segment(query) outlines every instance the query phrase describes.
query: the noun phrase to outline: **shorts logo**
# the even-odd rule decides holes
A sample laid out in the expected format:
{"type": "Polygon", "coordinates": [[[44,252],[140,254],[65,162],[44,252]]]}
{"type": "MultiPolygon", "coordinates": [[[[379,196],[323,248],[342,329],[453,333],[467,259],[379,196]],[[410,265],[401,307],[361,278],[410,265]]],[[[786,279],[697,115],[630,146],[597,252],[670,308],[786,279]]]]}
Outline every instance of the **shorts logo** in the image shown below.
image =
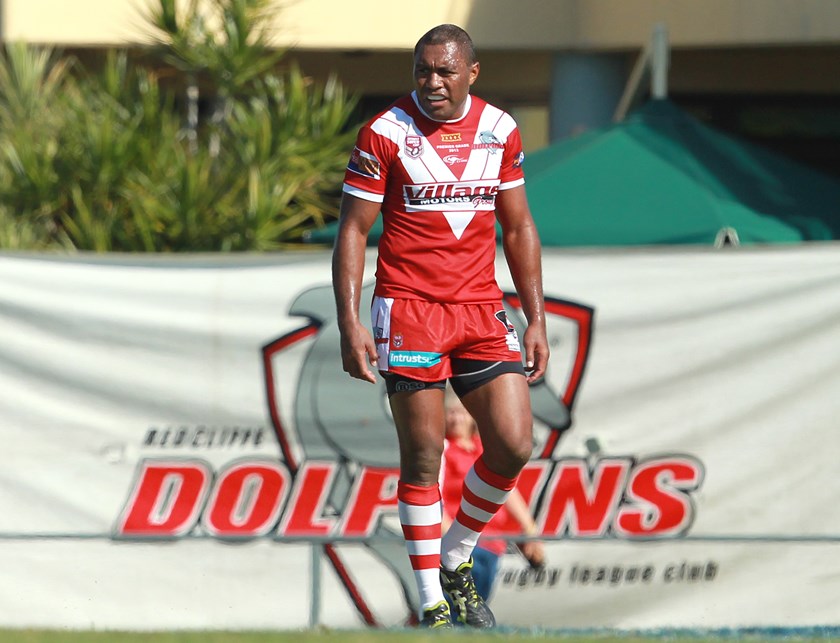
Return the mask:
{"type": "Polygon", "coordinates": [[[495,318],[505,327],[506,331],[505,341],[509,350],[513,352],[521,352],[521,348],[520,345],[515,327],[510,323],[504,310],[500,310],[495,313],[495,318]]]}
{"type": "Polygon", "coordinates": [[[515,332],[515,327],[508,321],[506,313],[503,309],[495,313],[495,318],[505,327],[507,332],[510,333],[515,332]]]}
{"type": "Polygon", "coordinates": [[[403,336],[399,333],[393,336],[393,346],[396,348],[400,348],[403,344],[403,336]]]}
{"type": "Polygon", "coordinates": [[[418,158],[423,152],[423,146],[422,137],[418,136],[406,136],[404,147],[405,154],[411,158],[418,158]]]}
{"type": "Polygon", "coordinates": [[[426,383],[421,381],[400,380],[396,383],[395,388],[396,392],[404,392],[409,391],[424,390],[426,387],[426,383]]]}
{"type": "Polygon", "coordinates": [[[425,368],[440,364],[441,353],[437,353],[420,351],[392,351],[389,356],[389,366],[400,366],[410,368],[425,368]]]}

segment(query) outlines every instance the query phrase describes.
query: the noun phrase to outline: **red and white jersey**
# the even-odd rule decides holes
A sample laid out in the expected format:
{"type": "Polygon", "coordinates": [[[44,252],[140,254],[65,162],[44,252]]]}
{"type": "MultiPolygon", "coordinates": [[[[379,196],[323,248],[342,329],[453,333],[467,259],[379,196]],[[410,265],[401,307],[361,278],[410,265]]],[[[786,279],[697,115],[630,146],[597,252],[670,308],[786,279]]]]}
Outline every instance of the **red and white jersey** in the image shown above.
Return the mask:
{"type": "Polygon", "coordinates": [[[383,231],[379,244],[375,294],[384,297],[419,299],[444,303],[484,303],[498,301],[502,294],[495,280],[495,199],[498,192],[524,184],[522,143],[516,124],[511,116],[481,99],[469,95],[465,113],[460,119],[444,122],[432,120],[424,114],[412,94],[400,99],[361,128],[345,175],[344,192],[359,198],[382,203],[383,231]]]}

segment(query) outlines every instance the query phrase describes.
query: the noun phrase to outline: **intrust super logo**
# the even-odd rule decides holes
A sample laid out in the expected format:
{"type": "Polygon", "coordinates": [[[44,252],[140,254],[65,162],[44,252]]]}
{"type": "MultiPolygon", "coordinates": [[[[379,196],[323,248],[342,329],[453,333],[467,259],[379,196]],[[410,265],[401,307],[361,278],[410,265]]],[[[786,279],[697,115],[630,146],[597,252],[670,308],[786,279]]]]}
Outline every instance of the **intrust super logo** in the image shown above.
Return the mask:
{"type": "Polygon", "coordinates": [[[416,351],[391,351],[389,355],[389,365],[394,366],[423,368],[433,366],[440,362],[441,354],[437,353],[416,351]]]}

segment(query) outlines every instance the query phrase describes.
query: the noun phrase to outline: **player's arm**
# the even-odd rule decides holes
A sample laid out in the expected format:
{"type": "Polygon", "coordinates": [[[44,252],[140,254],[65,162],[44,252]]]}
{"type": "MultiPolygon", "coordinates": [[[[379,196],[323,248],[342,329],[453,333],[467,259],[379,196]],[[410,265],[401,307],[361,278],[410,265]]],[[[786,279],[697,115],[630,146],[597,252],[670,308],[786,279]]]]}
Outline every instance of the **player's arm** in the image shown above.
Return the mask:
{"type": "Polygon", "coordinates": [[[365,251],[368,234],[380,211],[381,203],[363,199],[344,193],[342,197],[338,230],[333,252],[332,267],[333,285],[337,309],[337,320],[341,341],[341,351],[344,370],[353,377],[375,383],[375,375],[368,365],[375,367],[377,360],[376,348],[370,333],[360,320],[359,309],[365,262],[365,251]]]}
{"type": "Polygon", "coordinates": [[[496,198],[496,214],[502,229],[502,242],[505,255],[528,325],[523,338],[523,346],[528,374],[528,382],[532,383],[544,375],[549,355],[549,350],[546,335],[541,259],[541,246],[535,225],[527,201],[524,184],[508,189],[500,190],[496,198]]]}
{"type": "MultiPolygon", "coordinates": [[[[525,535],[530,536],[537,536],[538,528],[524,499],[518,489],[514,488],[506,498],[505,507],[519,525],[525,535]]],[[[515,544],[534,568],[542,567],[545,563],[545,554],[543,542],[535,540],[530,540],[515,544]]]]}

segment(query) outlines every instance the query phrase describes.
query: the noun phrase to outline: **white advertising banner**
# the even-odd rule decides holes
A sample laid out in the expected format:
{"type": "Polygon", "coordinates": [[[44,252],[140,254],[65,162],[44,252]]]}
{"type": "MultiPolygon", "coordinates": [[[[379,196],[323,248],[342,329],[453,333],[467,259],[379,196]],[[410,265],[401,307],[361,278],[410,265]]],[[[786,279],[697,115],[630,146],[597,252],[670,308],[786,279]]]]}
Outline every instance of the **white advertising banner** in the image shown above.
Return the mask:
{"type": "MultiPolygon", "coordinates": [[[[6,254],[0,256],[0,627],[276,629],[403,625],[416,605],[416,591],[396,520],[397,445],[383,386],[350,380],[341,370],[328,251],[251,257],[60,257],[6,254]]],[[[547,628],[788,628],[840,626],[840,468],[840,245],[827,244],[753,249],[546,250],[543,264],[552,357],[546,380],[531,388],[536,423],[534,457],[519,481],[547,544],[548,565],[535,571],[514,553],[504,556],[491,602],[500,624],[547,628]]],[[[524,323],[506,266],[500,258],[497,267],[508,319],[521,331],[524,323]]]]}

